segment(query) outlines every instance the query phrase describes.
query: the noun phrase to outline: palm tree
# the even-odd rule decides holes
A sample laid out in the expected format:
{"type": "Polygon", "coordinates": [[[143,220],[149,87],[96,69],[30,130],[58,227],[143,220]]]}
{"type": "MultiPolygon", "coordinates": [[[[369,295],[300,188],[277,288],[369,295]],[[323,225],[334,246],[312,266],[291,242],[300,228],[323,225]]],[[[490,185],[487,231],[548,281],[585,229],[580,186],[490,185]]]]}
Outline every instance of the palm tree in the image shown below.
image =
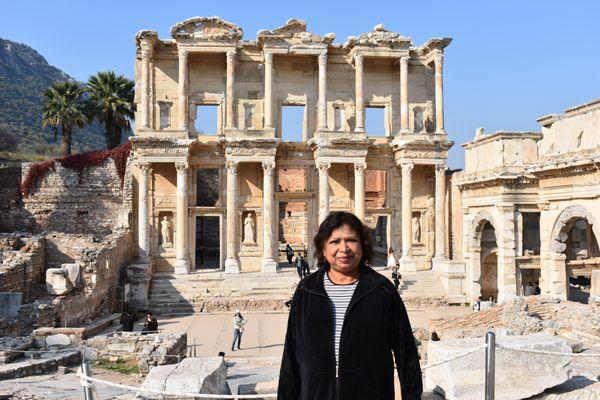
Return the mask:
{"type": "Polygon", "coordinates": [[[63,156],[67,156],[71,154],[72,137],[72,129],[76,126],[81,127],[88,121],[85,111],[85,104],[83,97],[85,91],[77,82],[69,81],[57,82],[45,90],[43,101],[43,114],[42,127],[52,126],[56,137],[59,125],[61,129],[61,151],[63,156]]]}
{"type": "Polygon", "coordinates": [[[119,145],[121,141],[121,135],[124,130],[127,131],[131,130],[130,121],[134,116],[134,82],[122,75],[118,75],[113,71],[104,71],[90,77],[87,85],[92,111],[92,116],[100,122],[104,124],[107,148],[111,149],[119,145]]]}

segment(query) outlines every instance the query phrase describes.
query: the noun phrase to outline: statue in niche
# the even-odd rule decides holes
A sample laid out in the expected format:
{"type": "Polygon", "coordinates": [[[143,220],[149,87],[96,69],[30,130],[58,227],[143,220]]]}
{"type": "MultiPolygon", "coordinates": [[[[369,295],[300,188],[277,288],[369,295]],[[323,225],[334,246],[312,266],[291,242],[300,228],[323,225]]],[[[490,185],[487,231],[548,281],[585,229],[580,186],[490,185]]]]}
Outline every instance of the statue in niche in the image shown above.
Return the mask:
{"type": "Polygon", "coordinates": [[[428,197],[427,204],[426,222],[427,226],[427,257],[432,258],[434,254],[435,227],[435,202],[433,197],[428,197]]]}
{"type": "Polygon", "coordinates": [[[413,243],[420,243],[421,241],[421,232],[420,215],[416,216],[413,216],[412,221],[412,223],[413,243]]]}
{"type": "Polygon", "coordinates": [[[424,132],[430,133],[434,132],[434,115],[433,102],[429,100],[426,103],[423,119],[424,132]]]}
{"type": "Polygon", "coordinates": [[[161,228],[162,246],[164,247],[168,247],[172,246],[171,224],[167,216],[164,216],[162,221],[160,222],[161,228]]]}
{"type": "Polygon", "coordinates": [[[244,236],[243,243],[246,244],[255,244],[256,242],[254,233],[255,225],[255,221],[252,213],[248,212],[244,220],[244,236]]]}

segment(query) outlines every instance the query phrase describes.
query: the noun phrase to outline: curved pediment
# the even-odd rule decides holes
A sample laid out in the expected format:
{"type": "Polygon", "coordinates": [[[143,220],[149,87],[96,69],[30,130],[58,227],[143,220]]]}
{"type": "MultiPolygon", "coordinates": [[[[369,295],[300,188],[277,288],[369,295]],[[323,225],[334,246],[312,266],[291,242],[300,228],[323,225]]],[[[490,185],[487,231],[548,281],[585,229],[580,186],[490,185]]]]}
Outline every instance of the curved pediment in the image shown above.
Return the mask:
{"type": "Polygon", "coordinates": [[[172,26],[170,32],[172,37],[176,39],[183,38],[207,40],[240,40],[243,36],[243,30],[238,26],[224,20],[219,17],[196,17],[185,20],[172,26]]]}
{"type": "Polygon", "coordinates": [[[406,47],[411,45],[411,38],[403,36],[398,33],[387,30],[383,24],[377,24],[372,31],[364,33],[357,37],[355,36],[349,36],[343,46],[348,49],[357,46],[367,46],[371,47],[378,46],[386,46],[393,47],[402,46],[406,47]]]}
{"type": "Polygon", "coordinates": [[[257,39],[259,43],[264,43],[270,41],[286,41],[292,43],[312,44],[317,43],[321,43],[328,44],[332,43],[335,38],[335,34],[331,33],[321,36],[312,33],[307,31],[307,24],[304,20],[292,18],[290,19],[282,26],[272,30],[260,30],[257,34],[257,39]]]}

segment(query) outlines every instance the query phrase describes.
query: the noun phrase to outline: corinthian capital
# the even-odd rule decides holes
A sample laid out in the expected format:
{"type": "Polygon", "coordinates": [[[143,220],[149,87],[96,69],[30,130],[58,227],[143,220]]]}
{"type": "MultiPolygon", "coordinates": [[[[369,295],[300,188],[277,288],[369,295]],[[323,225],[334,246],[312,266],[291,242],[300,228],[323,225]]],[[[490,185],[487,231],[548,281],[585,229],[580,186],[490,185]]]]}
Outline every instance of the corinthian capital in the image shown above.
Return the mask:
{"type": "Polygon", "coordinates": [[[442,52],[440,51],[441,52],[436,52],[433,56],[433,60],[436,68],[441,68],[443,67],[444,57],[442,52]]]}
{"type": "Polygon", "coordinates": [[[328,174],[328,171],[331,166],[331,163],[327,162],[318,162],[316,165],[316,166],[321,174],[328,174]]]}
{"type": "Polygon", "coordinates": [[[265,53],[264,55],[264,59],[266,64],[272,64],[273,62],[273,54],[271,53],[265,53]]]}
{"type": "Polygon", "coordinates": [[[265,175],[272,175],[274,171],[275,165],[275,163],[270,161],[263,161],[262,164],[263,170],[265,175]]]}
{"type": "Polygon", "coordinates": [[[177,174],[183,174],[187,173],[188,164],[185,162],[176,162],[175,165],[177,172],[177,174]]]}
{"type": "Polygon", "coordinates": [[[226,52],[226,59],[228,64],[233,63],[235,60],[236,55],[236,51],[232,50],[230,50],[226,52]]]}
{"type": "Polygon", "coordinates": [[[137,165],[140,170],[142,174],[149,174],[151,171],[151,167],[149,163],[140,161],[141,162],[137,162],[137,165]]]}
{"type": "Polygon", "coordinates": [[[188,50],[182,49],[181,48],[178,52],[179,60],[182,61],[187,61],[188,55],[188,50]]]}
{"type": "Polygon", "coordinates": [[[362,68],[363,64],[363,57],[361,54],[357,54],[354,56],[355,66],[357,68],[362,68]]]}
{"type": "Polygon", "coordinates": [[[225,165],[227,170],[227,173],[230,174],[234,175],[238,173],[237,172],[238,162],[229,160],[230,161],[226,161],[225,165]]]}
{"type": "Polygon", "coordinates": [[[403,177],[405,176],[410,177],[410,175],[412,171],[414,168],[414,163],[412,162],[408,162],[406,163],[402,163],[401,165],[401,169],[403,177]]]}
{"type": "Polygon", "coordinates": [[[327,51],[321,51],[323,52],[319,53],[318,60],[319,65],[324,65],[327,63],[327,59],[328,55],[327,56],[327,51]]]}
{"type": "Polygon", "coordinates": [[[440,165],[435,165],[435,170],[436,174],[440,175],[444,175],[447,168],[448,167],[444,164],[438,164],[440,165]]]}
{"type": "Polygon", "coordinates": [[[355,174],[359,174],[362,175],[366,169],[367,168],[367,164],[365,163],[354,163],[354,170],[355,174]]]}
{"type": "Polygon", "coordinates": [[[400,58],[400,63],[402,67],[406,67],[408,65],[410,58],[409,56],[405,56],[400,58]]]}

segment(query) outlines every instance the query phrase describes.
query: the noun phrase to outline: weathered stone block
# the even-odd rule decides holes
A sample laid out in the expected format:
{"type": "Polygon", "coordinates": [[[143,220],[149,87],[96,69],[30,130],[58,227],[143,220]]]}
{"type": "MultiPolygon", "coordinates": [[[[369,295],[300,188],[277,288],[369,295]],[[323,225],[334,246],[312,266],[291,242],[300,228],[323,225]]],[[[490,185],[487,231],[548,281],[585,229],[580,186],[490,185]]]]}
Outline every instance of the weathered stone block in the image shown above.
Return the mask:
{"type": "Polygon", "coordinates": [[[83,277],[83,272],[81,267],[79,264],[71,263],[66,264],[62,264],[61,268],[67,271],[67,275],[70,282],[72,286],[76,289],[82,288],[85,284],[83,277]]]}
{"type": "Polygon", "coordinates": [[[50,335],[46,337],[46,345],[49,346],[68,346],[71,344],[71,340],[69,336],[64,334],[57,334],[53,335],[50,335]]]}
{"type": "Polygon", "coordinates": [[[0,317],[9,318],[14,318],[18,316],[18,310],[22,303],[22,293],[0,293],[0,317]]]}
{"type": "Polygon", "coordinates": [[[69,293],[73,288],[72,284],[68,278],[68,272],[61,268],[49,268],[46,272],[46,286],[49,294],[56,295],[63,295],[69,293]]]}
{"type": "MultiPolygon", "coordinates": [[[[496,347],[496,399],[501,400],[523,399],[542,392],[546,389],[563,383],[570,378],[571,370],[570,364],[572,351],[570,345],[560,338],[543,334],[522,336],[505,336],[497,337],[497,343],[501,346],[520,349],[564,353],[566,356],[556,356],[504,349],[500,347],[496,347]]],[[[446,399],[474,400],[484,398],[485,372],[484,349],[464,357],[426,370],[425,388],[442,394],[446,399]]],[[[455,357],[457,355],[484,343],[484,338],[475,339],[453,339],[428,343],[428,363],[432,364],[455,357]]]]}
{"type": "Polygon", "coordinates": [[[142,386],[143,389],[160,390],[178,394],[189,393],[216,394],[231,394],[226,382],[227,376],[227,367],[222,357],[203,357],[201,358],[186,358],[181,363],[173,365],[158,366],[151,369],[142,386]]]}

